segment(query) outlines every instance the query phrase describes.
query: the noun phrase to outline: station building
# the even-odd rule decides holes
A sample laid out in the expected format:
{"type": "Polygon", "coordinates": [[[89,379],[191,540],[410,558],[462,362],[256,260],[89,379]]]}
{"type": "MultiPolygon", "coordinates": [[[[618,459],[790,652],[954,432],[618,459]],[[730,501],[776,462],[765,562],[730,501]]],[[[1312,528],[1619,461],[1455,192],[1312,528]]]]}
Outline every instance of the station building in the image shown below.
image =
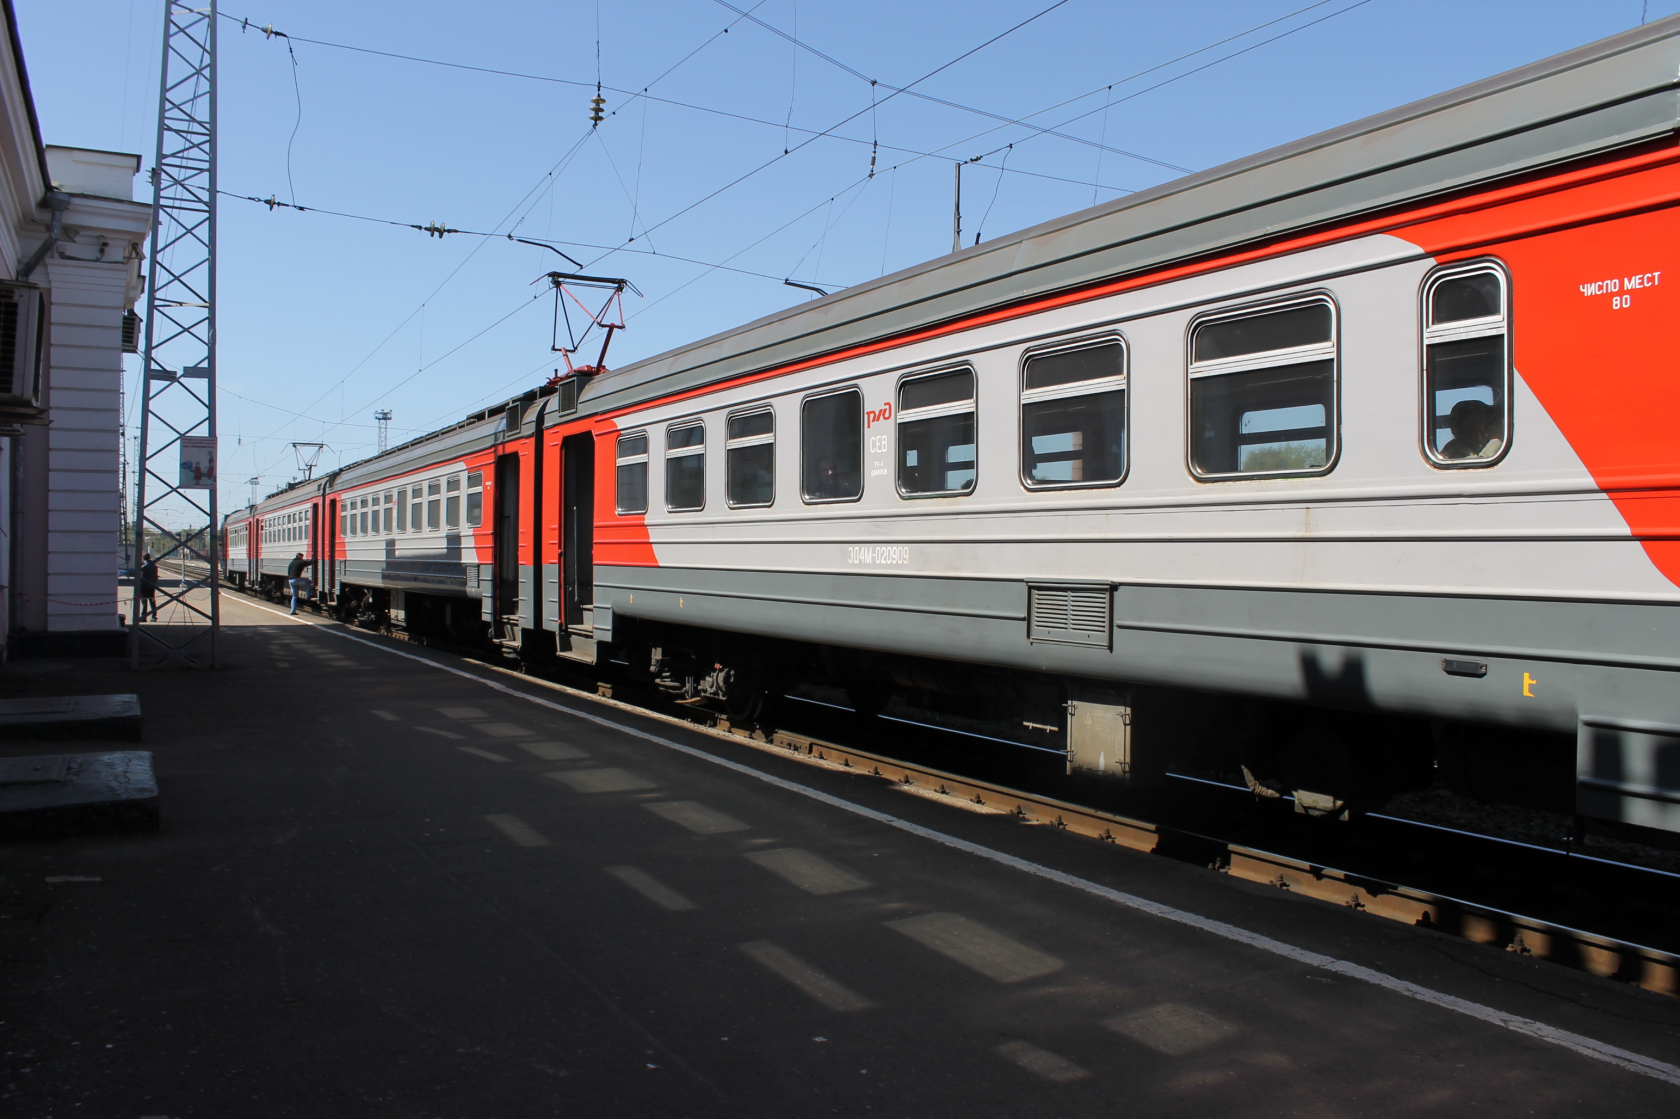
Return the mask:
{"type": "Polygon", "coordinates": [[[43,142],[11,0],[0,0],[6,27],[0,39],[0,659],[21,654],[119,654],[127,647],[118,582],[123,557],[122,416],[123,354],[138,351],[140,321],[133,311],[143,287],[141,264],[150,225],[151,204],[133,199],[140,155],[49,145],[43,142]]]}

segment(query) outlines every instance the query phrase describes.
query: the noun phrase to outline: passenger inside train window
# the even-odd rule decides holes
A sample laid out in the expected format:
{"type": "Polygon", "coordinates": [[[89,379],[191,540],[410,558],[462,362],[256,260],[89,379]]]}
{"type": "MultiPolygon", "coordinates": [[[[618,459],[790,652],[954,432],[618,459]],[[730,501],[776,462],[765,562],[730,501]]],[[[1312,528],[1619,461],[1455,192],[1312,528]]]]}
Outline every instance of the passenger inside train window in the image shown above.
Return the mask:
{"type": "Polygon", "coordinates": [[[617,443],[616,498],[616,511],[622,515],[646,513],[647,507],[647,488],[648,441],[646,432],[620,436],[617,443]]]}
{"type": "Polygon", "coordinates": [[[1329,301],[1321,298],[1294,305],[1205,321],[1193,329],[1190,371],[1190,456],[1193,472],[1206,479],[1323,472],[1335,458],[1336,351],[1334,309],[1329,301]]]}
{"type": "Polygon", "coordinates": [[[480,471],[467,475],[467,491],[466,504],[467,526],[472,528],[481,527],[483,520],[483,475],[480,471]]]}
{"type": "Polygon", "coordinates": [[[1124,346],[1117,340],[1075,349],[1028,356],[1022,375],[1022,474],[1032,488],[1113,485],[1125,474],[1126,364],[1124,346]]]}
{"type": "Polygon", "coordinates": [[[1491,405],[1480,400],[1470,399],[1457,401],[1452,407],[1448,421],[1452,437],[1441,449],[1441,456],[1447,459],[1491,458],[1497,455],[1502,444],[1502,421],[1499,411],[1491,405]]]}
{"type": "Polygon", "coordinates": [[[698,511],[705,505],[705,429],[703,423],[686,423],[666,428],[666,504],[668,511],[698,511]]]}
{"type": "Polygon", "coordinates": [[[854,388],[805,399],[801,413],[801,488],[803,500],[807,502],[843,501],[857,499],[863,491],[862,456],[862,429],[863,413],[861,393],[854,388]]]}
{"type": "Polygon", "coordinates": [[[1492,264],[1479,264],[1442,271],[1425,285],[1425,450],[1435,466],[1489,466],[1505,449],[1510,376],[1504,272],[1492,264]]]}
{"type": "Polygon", "coordinates": [[[908,495],[965,494],[974,488],[976,477],[975,438],[975,375],[969,368],[906,380],[900,386],[896,417],[899,458],[898,482],[901,493],[908,495]]]}
{"type": "MultiPolygon", "coordinates": [[[[774,496],[775,439],[773,411],[768,408],[729,417],[726,450],[727,502],[732,507],[765,506],[772,504],[774,496]]],[[[831,475],[833,468],[831,460],[828,469],[831,475]]]]}

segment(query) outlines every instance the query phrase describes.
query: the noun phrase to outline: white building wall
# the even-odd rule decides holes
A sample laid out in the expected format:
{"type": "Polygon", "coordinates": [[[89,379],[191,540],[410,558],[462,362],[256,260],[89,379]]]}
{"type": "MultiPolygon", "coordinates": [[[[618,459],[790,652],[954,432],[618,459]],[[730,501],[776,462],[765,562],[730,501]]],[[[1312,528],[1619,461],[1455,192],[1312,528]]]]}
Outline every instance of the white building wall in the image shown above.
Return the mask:
{"type": "Polygon", "coordinates": [[[120,409],[122,366],[121,331],[129,272],[118,260],[98,262],[51,258],[43,267],[51,287],[49,372],[52,404],[46,493],[48,590],[47,629],[52,632],[118,629],[119,601],[117,571],[120,540],[120,409]]]}

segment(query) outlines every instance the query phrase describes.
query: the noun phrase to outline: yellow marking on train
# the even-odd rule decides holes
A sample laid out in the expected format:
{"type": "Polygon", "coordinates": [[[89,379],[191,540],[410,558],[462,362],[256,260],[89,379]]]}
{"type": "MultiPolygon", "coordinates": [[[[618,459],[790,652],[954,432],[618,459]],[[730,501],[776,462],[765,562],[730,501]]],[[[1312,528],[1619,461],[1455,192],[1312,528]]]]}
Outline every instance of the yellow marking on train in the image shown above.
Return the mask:
{"type": "Polygon", "coordinates": [[[1534,698],[1534,693],[1531,689],[1534,684],[1538,683],[1538,680],[1526,672],[1523,674],[1522,687],[1524,696],[1534,698]]]}

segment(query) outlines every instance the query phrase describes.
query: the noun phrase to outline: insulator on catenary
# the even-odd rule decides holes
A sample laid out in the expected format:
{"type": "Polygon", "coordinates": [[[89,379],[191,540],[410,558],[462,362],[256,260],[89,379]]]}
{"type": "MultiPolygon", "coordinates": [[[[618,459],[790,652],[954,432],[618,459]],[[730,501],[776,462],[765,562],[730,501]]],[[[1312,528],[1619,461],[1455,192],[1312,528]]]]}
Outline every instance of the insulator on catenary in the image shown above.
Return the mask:
{"type": "Polygon", "coordinates": [[[597,125],[604,120],[603,109],[606,100],[599,93],[591,99],[591,105],[590,120],[592,125],[597,125]]]}

